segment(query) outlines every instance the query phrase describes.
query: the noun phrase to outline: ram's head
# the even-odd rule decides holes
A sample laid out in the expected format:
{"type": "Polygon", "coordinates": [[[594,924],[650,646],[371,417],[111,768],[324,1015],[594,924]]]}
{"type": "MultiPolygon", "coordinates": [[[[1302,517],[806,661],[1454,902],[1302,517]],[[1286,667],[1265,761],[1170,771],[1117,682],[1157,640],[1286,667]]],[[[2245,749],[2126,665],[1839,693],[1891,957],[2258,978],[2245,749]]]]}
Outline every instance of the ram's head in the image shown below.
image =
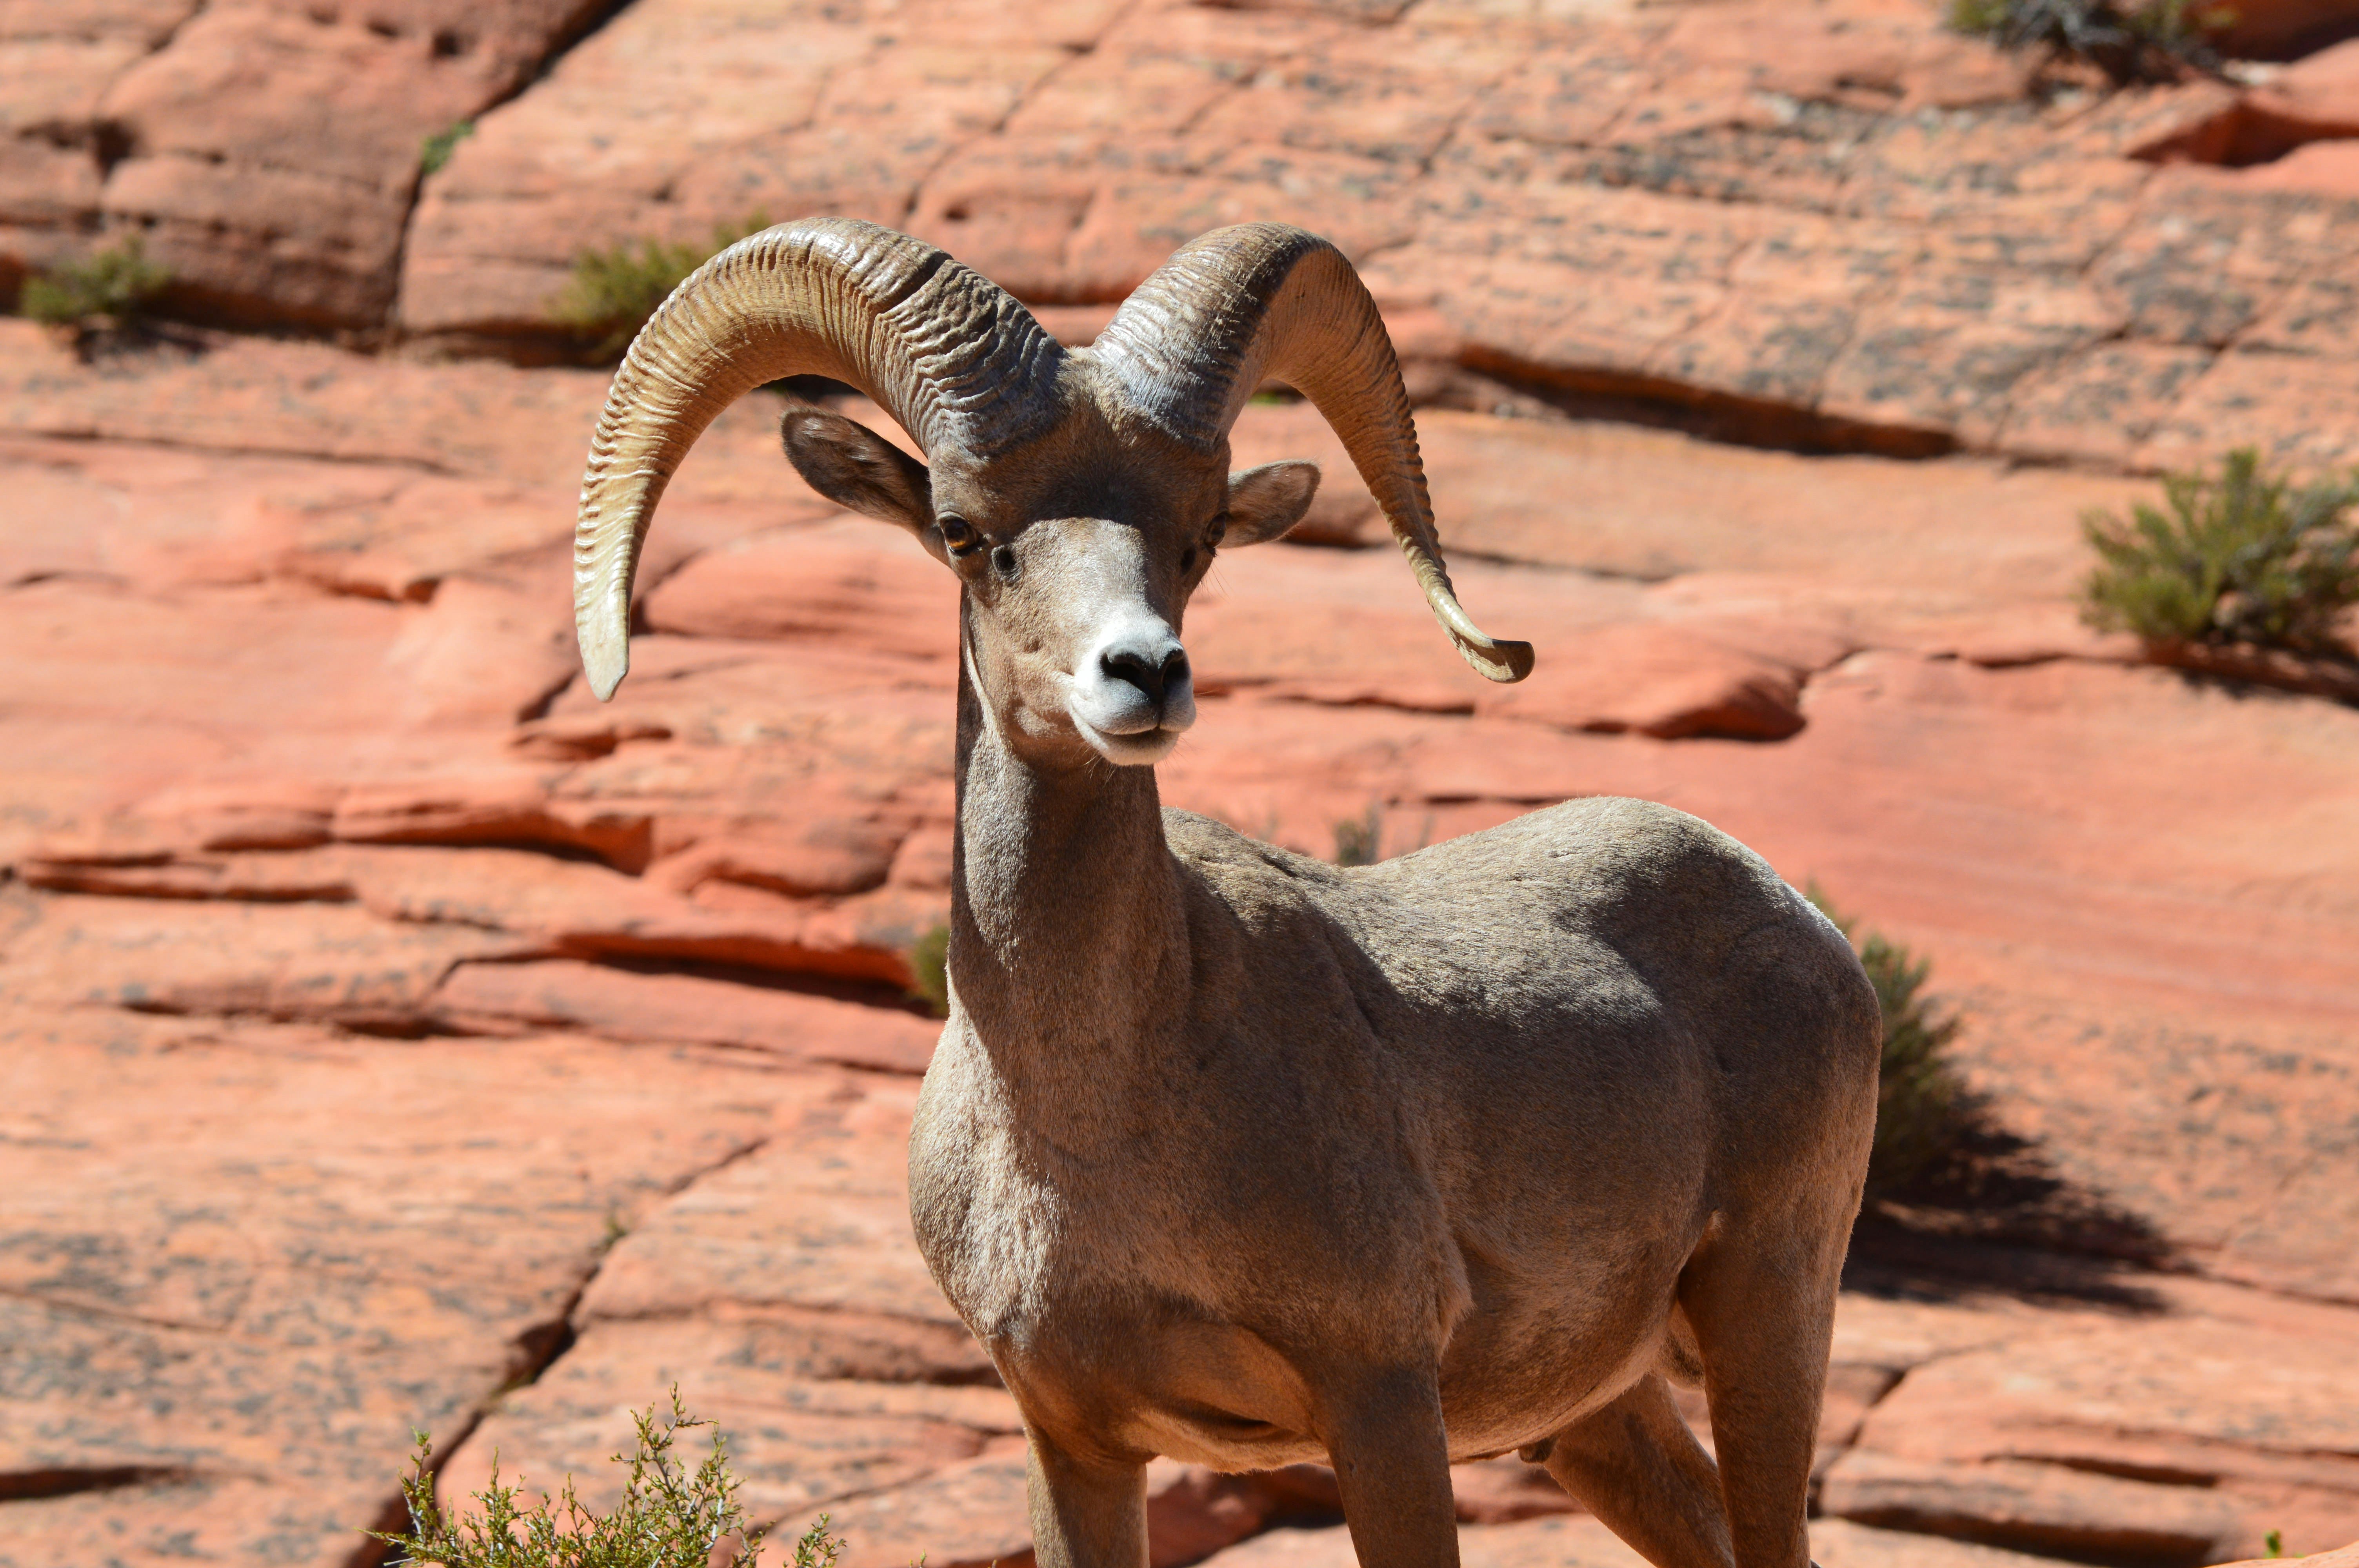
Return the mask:
{"type": "Polygon", "coordinates": [[[812,487],[844,506],[904,526],[963,580],[963,659],[989,722],[1039,762],[1154,763],[1194,719],[1191,677],[1180,634],[1186,602],[1218,550],[1278,537],[1304,514],[1320,475],[1303,461],[1229,473],[1228,430],[1265,378],[1296,386],[1331,422],[1380,504],[1440,622],[1474,669],[1493,680],[1518,680],[1531,669],[1530,646],[1486,637],[1457,604],[1440,557],[1409,408],[1382,318],[1349,264],[1323,239],[1283,225],[1250,224],[1209,233],[1180,252],[1134,293],[1091,349],[1062,350],[1010,295],[929,244],[858,221],[813,219],[772,229],[726,249],[682,284],[641,332],[618,373],[591,449],[576,529],[576,612],[585,669],[602,698],[625,674],[631,575],[657,499],[690,444],[724,406],[753,387],[791,375],[825,375],[858,387],[899,422],[928,458],[922,464],[853,421],[799,403],[782,421],[787,454],[812,487]]]}

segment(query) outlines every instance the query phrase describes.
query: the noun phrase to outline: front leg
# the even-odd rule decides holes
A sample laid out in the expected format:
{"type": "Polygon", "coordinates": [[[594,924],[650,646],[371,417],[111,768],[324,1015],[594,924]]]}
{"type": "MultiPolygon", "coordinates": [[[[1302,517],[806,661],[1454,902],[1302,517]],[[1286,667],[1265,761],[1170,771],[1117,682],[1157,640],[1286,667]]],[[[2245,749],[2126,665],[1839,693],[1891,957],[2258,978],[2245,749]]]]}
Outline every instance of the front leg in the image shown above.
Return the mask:
{"type": "Polygon", "coordinates": [[[1144,1464],[1081,1458],[1036,1428],[1030,1431],[1027,1461],[1027,1501],[1038,1568],[1146,1568],[1147,1562],[1144,1464]]]}
{"type": "Polygon", "coordinates": [[[1447,1443],[1435,1372],[1431,1368],[1385,1372],[1353,1378],[1321,1393],[1325,1437],[1338,1481],[1349,1531],[1362,1568],[1458,1568],[1458,1540],[1447,1443]]]}

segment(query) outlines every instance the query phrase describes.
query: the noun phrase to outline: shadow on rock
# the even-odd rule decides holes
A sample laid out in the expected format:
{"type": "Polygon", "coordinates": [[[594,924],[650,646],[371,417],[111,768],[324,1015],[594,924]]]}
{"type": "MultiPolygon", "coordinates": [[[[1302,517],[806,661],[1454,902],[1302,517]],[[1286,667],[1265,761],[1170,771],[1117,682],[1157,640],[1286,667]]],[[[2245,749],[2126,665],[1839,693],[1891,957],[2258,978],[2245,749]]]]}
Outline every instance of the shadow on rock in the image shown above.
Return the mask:
{"type": "Polygon", "coordinates": [[[203,358],[215,345],[213,337],[201,329],[144,317],[118,319],[100,319],[64,330],[74,354],[83,364],[103,372],[140,372],[160,363],[185,364],[203,358]]]}
{"type": "Polygon", "coordinates": [[[2161,1311],[2160,1298],[2135,1281],[2139,1272],[2173,1269],[2173,1248],[2147,1219],[2063,1177],[2036,1144],[2005,1128],[1985,1098],[1962,1095],[1951,1108],[1942,1155],[1903,1184],[1870,1195],[1854,1227],[1846,1287],[1940,1300],[1989,1290],[2034,1299],[2064,1299],[2139,1311],[2161,1311]]]}

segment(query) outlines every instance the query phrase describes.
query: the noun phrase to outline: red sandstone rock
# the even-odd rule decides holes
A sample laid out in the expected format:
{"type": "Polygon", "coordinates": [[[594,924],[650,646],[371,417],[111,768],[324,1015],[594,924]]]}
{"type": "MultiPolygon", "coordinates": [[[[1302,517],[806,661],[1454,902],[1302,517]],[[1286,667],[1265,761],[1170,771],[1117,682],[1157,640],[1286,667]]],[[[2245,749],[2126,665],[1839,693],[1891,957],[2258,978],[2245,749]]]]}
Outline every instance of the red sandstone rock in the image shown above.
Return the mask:
{"type": "MultiPolygon", "coordinates": [[[[825,1099],[811,1097],[765,1149],[710,1179],[615,1248],[577,1310],[584,1321],[682,1315],[719,1302],[873,1314],[959,1331],[958,1320],[935,1287],[908,1237],[905,1150],[915,1085],[886,1081],[859,1084],[825,1099]]],[[[957,1339],[956,1354],[936,1374],[972,1373],[984,1363],[972,1343],[957,1339]]]]}
{"type": "MultiPolygon", "coordinates": [[[[569,1477],[590,1507],[612,1508],[623,1476],[609,1456],[632,1449],[631,1412],[664,1403],[675,1385],[691,1414],[718,1423],[748,1512],[798,1535],[821,1509],[840,1513],[846,1496],[894,1490],[951,1470],[1021,1430],[1012,1400],[1000,1390],[908,1381],[909,1327],[886,1319],[806,1314],[739,1316],[724,1322],[666,1321],[592,1324],[542,1379],[511,1396],[452,1457],[440,1480],[446,1503],[462,1504],[488,1484],[495,1448],[504,1482],[553,1496],[569,1477]]],[[[682,1438],[692,1465],[712,1434],[697,1432],[682,1438]]]]}
{"type": "Polygon", "coordinates": [[[2345,200],[2359,197],[2359,145],[2348,139],[2309,143],[2271,162],[2236,171],[2236,183],[2245,189],[2288,191],[2345,200]]]}
{"type": "Polygon", "coordinates": [[[592,18],[582,0],[511,0],[491,8],[383,0],[349,17],[252,0],[202,10],[159,51],[128,67],[106,88],[98,111],[128,144],[129,156],[108,171],[100,206],[111,220],[147,230],[151,254],[173,269],[182,298],[246,319],[337,325],[371,325],[386,316],[423,144],[505,95],[550,51],[592,18]]]}
{"type": "MultiPolygon", "coordinates": [[[[429,551],[445,570],[493,568],[539,543],[563,550],[587,441],[607,389],[603,372],[526,371],[484,362],[440,365],[353,353],[315,343],[217,336],[194,358],[162,351],[94,373],[32,322],[0,319],[0,430],[71,442],[37,447],[49,467],[137,494],[133,528],[101,508],[83,525],[118,535],[133,561],[231,533],[278,549],[305,546],[320,556],[382,552],[406,568],[429,551]],[[506,481],[485,492],[434,484],[436,474],[506,481]],[[203,486],[193,483],[179,448],[206,453],[203,486]],[[151,445],[164,450],[92,447],[90,438],[151,445]],[[314,460],[294,464],[247,461],[258,454],[314,460]],[[526,527],[518,513],[542,507],[538,531],[526,527]],[[419,506],[407,511],[391,503],[414,492],[419,506]]],[[[751,396],[723,414],[700,441],[667,492],[666,529],[652,541],[651,573],[677,565],[676,541],[712,543],[712,520],[749,503],[762,514],[736,532],[835,514],[790,477],[779,453],[775,400],[751,396]]],[[[240,555],[227,580],[241,580],[275,564],[273,556],[240,555]]]]}
{"type": "Polygon", "coordinates": [[[1510,1455],[1453,1466],[1451,1476],[1457,1515],[1462,1523],[1499,1524],[1563,1513],[1579,1513],[1584,1510],[1544,1470],[1510,1455]]]}
{"type": "MultiPolygon", "coordinates": [[[[898,529],[860,517],[829,528],[756,535],[697,557],[647,596],[643,613],[649,629],[696,636],[857,643],[860,646],[946,665],[955,661],[958,579],[898,529]]],[[[788,471],[780,475],[781,489],[800,485],[788,471]]]]}
{"type": "Polygon", "coordinates": [[[2351,1563],[2359,1563],[2359,1541],[2342,1548],[2312,1553],[2301,1558],[2277,1558],[2251,1560],[2245,1563],[2234,1564],[2230,1568],[2252,1568],[2252,1563],[2259,1562],[2299,1563],[2305,1568],[2350,1568],[2351,1563]]]}
{"type": "Polygon", "coordinates": [[[438,1014],[462,1028],[505,1033],[564,1029],[625,1041],[696,1041],[808,1060],[913,1074],[923,1072],[940,1030],[932,1021],[815,996],[681,974],[648,974],[568,959],[531,963],[462,964],[442,983],[432,999],[438,1014]]]}
{"type": "Polygon", "coordinates": [[[2029,1568],[2032,1563],[2053,1561],[1942,1537],[1876,1529],[1837,1518],[1814,1519],[1810,1527],[1812,1558],[1825,1568],[2029,1568]]]}
{"type": "Polygon", "coordinates": [[[2343,42],[2289,65],[2243,98],[2226,162],[2266,163],[2306,143],[2359,136],[2359,42],[2343,42]]]}
{"type": "Polygon", "coordinates": [[[2340,1314],[2229,1295],[2189,1289],[2181,1300],[2218,1316],[2157,1321],[2132,1336],[2104,1317],[1918,1366],[1868,1415],[1856,1448],[1835,1462],[1821,1492],[1823,1509],[1846,1518],[2034,1549],[2232,1556],[2277,1527],[2299,1540],[2333,1540],[2359,1522],[2359,1466],[2341,1459],[2359,1365],[2341,1339],[2340,1314]]]}
{"type": "MultiPolygon", "coordinates": [[[[1459,1539],[1461,1559],[1471,1568],[1636,1568],[1646,1561],[1595,1519],[1581,1517],[1462,1528],[1459,1539]]],[[[1829,1568],[2023,1568],[2051,1560],[1930,1537],[1868,1528],[1840,1519],[1818,1519],[1810,1528],[1812,1558],[1829,1568]]],[[[1211,1559],[1223,1568],[1348,1568],[1357,1562],[1343,1527],[1273,1530],[1211,1559]]]]}
{"type": "MultiPolygon", "coordinates": [[[[1177,243],[1212,223],[1276,215],[1331,231],[1351,254],[1384,251],[1374,277],[1388,302],[1432,309],[1468,362],[1647,396],[1725,396],[1975,444],[2004,443],[2018,382],[2074,376],[2119,323],[2082,292],[2076,277],[2133,215],[2143,174],[2120,156],[2224,112],[2225,92],[2131,94],[2067,135],[2024,122],[2015,110],[2025,64],[1907,13],[1801,16],[1767,5],[1673,20],[1535,30],[1518,43],[1439,9],[1355,29],[1324,17],[1151,7],[1108,26],[1096,11],[1059,24],[1094,45],[1085,60],[1044,74],[983,32],[947,75],[919,47],[892,44],[908,60],[871,70],[857,22],[814,29],[770,102],[692,100],[707,157],[684,169],[667,155],[633,155],[595,188],[561,177],[593,106],[627,99],[656,123],[691,113],[671,105],[698,50],[764,51],[763,38],[683,3],[639,5],[487,126],[429,190],[410,254],[407,319],[420,328],[529,328],[586,232],[698,232],[751,211],[897,215],[1036,301],[1116,298],[1177,243]],[[1930,104],[1968,111],[1961,123],[1902,120],[1838,156],[1788,137],[1805,104],[1865,118],[1930,104]],[[2004,304],[1981,290],[1991,256],[2012,267],[2004,304]],[[1759,203],[1766,223],[1705,200],[1738,189],[1759,203]],[[940,76],[926,105],[901,105],[898,82],[940,76]],[[1774,284],[1752,265],[1783,249],[1798,265],[1774,284]],[[1954,250],[1962,266],[1927,281],[1921,263],[1954,250]],[[1430,157],[1433,171],[1405,181],[1398,166],[1430,157]],[[1479,109],[1438,142],[1460,102],[1479,109]],[[1859,310],[1899,282],[1908,298],[1859,310]],[[821,95],[815,73],[830,70],[842,86],[821,95]],[[1842,205],[1873,221],[1817,215],[1842,205]]],[[[2107,425],[2095,405],[2040,449],[2104,450],[2107,425]]],[[[2174,189],[2144,214],[2165,224],[2182,216],[2174,189]]],[[[2200,265],[2171,259],[2179,287],[2201,289],[2200,265]]],[[[2277,222],[2256,211],[2234,221],[2249,233],[2277,222]]]]}
{"type": "Polygon", "coordinates": [[[1774,741],[1785,739],[1803,728],[1800,672],[1666,626],[1635,624],[1566,642],[1558,650],[1559,662],[1574,666],[1571,694],[1563,681],[1527,682],[1495,696],[1486,693],[1476,706],[1479,712],[1607,733],[1631,730],[1666,740],[1704,735],[1774,741]]]}
{"type": "Polygon", "coordinates": [[[757,1137],[765,1121],[750,1075],[698,1062],[665,1061],[579,1039],[504,1042],[496,1054],[450,1043],[386,1044],[296,1029],[210,1025],[124,1016],[94,1031],[92,1017],[34,1008],[12,991],[4,1061],[12,1130],[0,1182],[0,1291],[17,1382],[0,1417],[0,1475],[61,1477],[67,1490],[5,1501],[5,1553],[25,1563],[84,1562],[95,1544],[125,1563],[157,1563],[195,1550],[230,1560],[346,1561],[359,1527],[379,1519],[415,1426],[454,1438],[487,1390],[526,1366],[595,1259],[600,1231],[757,1137]]]}
{"type": "Polygon", "coordinates": [[[1864,1452],[1840,1460],[1821,1488],[1822,1507],[1842,1517],[1880,1527],[1962,1537],[2032,1552],[2153,1556],[2212,1557],[2235,1549],[2227,1542],[2239,1539],[2234,1509],[2216,1497],[2192,1487],[2162,1486],[2058,1466],[1996,1461],[1973,1465],[1917,1465],[1864,1452]]]}
{"type": "MultiPolygon", "coordinates": [[[[1366,257],[1386,303],[1441,325],[1428,351],[1465,369],[1537,378],[1562,397],[1631,397],[1749,432],[2119,459],[2140,449],[2111,416],[2124,395],[2143,426],[2188,395],[2184,365],[2120,388],[2125,351],[2234,341],[2237,298],[2194,248],[2142,250],[2141,232],[2185,225],[2278,256],[2288,227],[2350,222],[2330,142],[2202,187],[2156,178],[2130,155],[2259,158],[2337,126],[2331,50],[2243,98],[2217,82],[2124,92],[2069,112],[2035,115],[2021,97],[2027,61],[1941,28],[1933,11],[1854,1],[1805,12],[1767,4],[1544,18],[1432,4],[1241,11],[1074,0],[1012,28],[995,8],[942,0],[886,11],[797,8],[752,19],[698,0],[639,0],[495,111],[410,202],[420,141],[506,93],[586,20],[573,0],[527,0],[482,15],[414,5],[322,21],[266,0],[211,8],[189,22],[169,1],[114,16],[82,9],[11,30],[14,150],[0,175],[0,252],[18,265],[56,259],[98,222],[145,224],[190,306],[315,321],[375,322],[390,309],[413,331],[538,334],[580,250],[646,238],[704,241],[716,226],[833,211],[912,225],[1044,305],[1116,299],[1179,242],[1219,222],[1269,217],[1308,223],[1366,257]],[[2123,314],[2084,281],[2140,271],[2153,297],[2218,298],[2196,330],[2171,312],[2123,314]],[[2276,187],[2335,197],[2322,205],[2222,201],[2276,187]]],[[[2257,387],[2247,423],[2339,450],[2354,440],[2350,411],[2257,387]]],[[[2344,278],[2348,243],[2307,265],[2344,278]]],[[[2259,27],[2281,41],[2310,24],[2290,15],[2259,27]]]]}
{"type": "Polygon", "coordinates": [[[831,1520],[846,1537],[845,1562],[858,1568],[893,1568],[912,1562],[912,1552],[961,1568],[985,1568],[995,1562],[1010,1568],[1027,1568],[1033,1561],[1026,1497],[1025,1461],[1019,1441],[1008,1440],[997,1453],[940,1474],[916,1485],[848,1504],[831,1520]]]}
{"type": "MultiPolygon", "coordinates": [[[[429,1000],[451,967],[467,959],[502,957],[535,950],[532,941],[467,927],[391,925],[358,908],[281,903],[160,901],[150,895],[133,899],[83,899],[25,932],[10,946],[8,969],[25,994],[59,1006],[98,1005],[169,1013],[244,1014],[336,1023],[363,1030],[411,1031],[429,1013],[429,1000]]],[[[313,894],[341,891],[313,886],[299,891],[313,894]]]]}
{"type": "Polygon", "coordinates": [[[2348,32],[2351,10],[2338,0],[2258,0],[2255,3],[2239,7],[2221,41],[2223,48],[2235,54],[2266,58],[2286,58],[2348,32]]]}
{"type": "Polygon", "coordinates": [[[82,232],[96,221],[103,171],[88,141],[107,88],[125,69],[168,39],[198,6],[187,0],[141,0],[92,4],[82,0],[38,0],[11,7],[0,27],[0,269],[10,273],[72,259],[82,247],[82,232]]]}

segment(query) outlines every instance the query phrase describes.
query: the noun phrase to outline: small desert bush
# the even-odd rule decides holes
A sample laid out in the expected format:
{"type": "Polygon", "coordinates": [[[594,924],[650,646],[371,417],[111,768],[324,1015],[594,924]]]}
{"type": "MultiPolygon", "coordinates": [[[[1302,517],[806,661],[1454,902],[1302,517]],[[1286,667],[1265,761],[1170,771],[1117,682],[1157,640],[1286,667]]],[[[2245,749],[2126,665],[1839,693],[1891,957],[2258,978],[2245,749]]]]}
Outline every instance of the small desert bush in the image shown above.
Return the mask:
{"type": "Polygon", "coordinates": [[[1376,864],[1381,859],[1382,818],[1380,806],[1371,804],[1362,817],[1339,820],[1333,827],[1334,846],[1333,863],[1341,867],[1358,867],[1376,864]]]}
{"type": "Polygon", "coordinates": [[[2165,478],[2163,508],[2139,503],[2127,522],[2102,510],[2083,514],[2082,532],[2100,559],[2083,586],[2083,617],[2093,627],[2132,632],[2150,643],[2245,643],[2309,654],[2349,654],[2338,634],[2337,622],[2359,599],[2359,530],[2350,515],[2359,498],[2359,475],[2297,489],[2288,478],[2267,471],[2256,450],[2243,448],[2229,454],[2214,473],[2177,473],[2165,478]]]}
{"type": "Polygon", "coordinates": [[[737,226],[720,225],[709,245],[669,243],[651,239],[625,243],[604,251],[586,251],[577,255],[567,287],[550,301],[551,320],[593,343],[592,351],[601,360],[618,358],[654,311],[690,274],[717,252],[771,225],[766,216],[755,214],[737,226]]]}
{"type": "Polygon", "coordinates": [[[1951,0],[1948,18],[1954,30],[1988,37],[2006,49],[2040,48],[2054,57],[2089,61],[2117,83],[2174,80],[2188,67],[2212,70],[2220,62],[2208,39],[2234,22],[2233,7],[2185,0],[1951,0]]]}
{"type": "Polygon", "coordinates": [[[1964,1093],[1946,1053],[1962,1023],[1958,1016],[1940,1012],[1922,991],[1932,966],[1873,930],[1859,933],[1856,919],[1837,913],[1815,883],[1806,896],[1852,940],[1877,997],[1883,1023],[1877,1114],[1866,1184],[1870,1196],[1890,1194],[1935,1168],[1951,1154],[1966,1130],[1964,1093]]]}
{"type": "Polygon", "coordinates": [[[473,120],[461,120],[442,131],[426,137],[421,145],[420,158],[421,176],[429,176],[438,172],[448,164],[459,143],[474,134],[475,125],[473,120]]]}
{"type": "MultiPolygon", "coordinates": [[[[545,1495],[529,1506],[519,1504],[520,1489],[500,1482],[495,1463],[487,1488],[474,1495],[481,1511],[461,1518],[446,1513],[436,1501],[428,1436],[419,1433],[413,1472],[400,1483],[412,1527],[406,1532],[375,1535],[397,1552],[390,1564],[439,1564],[442,1568],[706,1568],[716,1562],[749,1568],[758,1560],[764,1531],[749,1525],[736,1496],[740,1484],[728,1468],[725,1440],[716,1432],[706,1457],[692,1473],[674,1451],[680,1432],[714,1423],[688,1417],[675,1388],[669,1415],[635,1411],[636,1452],[613,1461],[630,1466],[624,1495],[612,1512],[598,1514],[579,1502],[570,1476],[554,1505],[545,1495]]],[[[794,1568],[832,1568],[842,1549],[823,1514],[795,1545],[794,1568]]]]}
{"type": "Polygon", "coordinates": [[[947,925],[937,925],[919,936],[910,948],[907,958],[913,980],[907,992],[912,1000],[924,1005],[931,1017],[947,1018],[949,1014],[949,996],[947,976],[947,952],[950,933],[947,925]]]}
{"type": "MultiPolygon", "coordinates": [[[[1388,858],[1384,851],[1384,816],[1381,805],[1372,802],[1361,817],[1339,820],[1332,826],[1335,848],[1332,862],[1343,868],[1374,865],[1388,858]]],[[[1429,843],[1435,821],[1429,814],[1415,843],[1394,854],[1414,853],[1429,843]]]]}
{"type": "Polygon", "coordinates": [[[23,285],[19,308],[25,316],[50,325],[87,330],[119,329],[133,322],[171,281],[170,270],[145,257],[142,239],[136,233],[74,264],[40,273],[23,285]]]}

